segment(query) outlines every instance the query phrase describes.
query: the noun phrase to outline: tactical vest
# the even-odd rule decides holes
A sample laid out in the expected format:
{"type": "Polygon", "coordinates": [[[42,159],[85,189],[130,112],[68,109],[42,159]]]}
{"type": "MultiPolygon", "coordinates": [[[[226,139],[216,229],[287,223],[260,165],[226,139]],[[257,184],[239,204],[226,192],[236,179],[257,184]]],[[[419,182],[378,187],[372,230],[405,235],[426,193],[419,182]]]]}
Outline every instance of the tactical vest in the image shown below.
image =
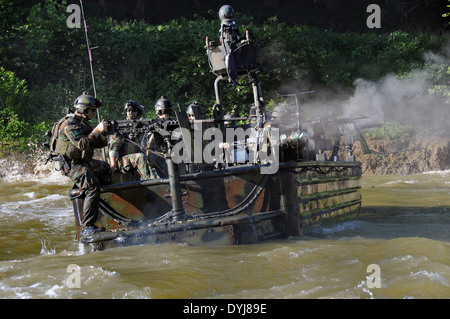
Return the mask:
{"type": "Polygon", "coordinates": [[[125,140],[121,147],[120,151],[120,155],[122,156],[124,155],[143,152],[141,148],[140,149],[137,145],[125,140]]]}
{"type": "Polygon", "coordinates": [[[67,137],[62,135],[63,129],[69,125],[79,125],[82,131],[83,131],[83,135],[88,135],[92,132],[92,128],[87,125],[83,125],[82,122],[75,119],[73,114],[69,114],[61,124],[58,131],[58,136],[56,146],[56,151],[60,154],[64,155],[67,159],[83,159],[88,160],[92,159],[94,152],[93,150],[89,150],[83,151],[78,148],[69,141],[67,137]]]}

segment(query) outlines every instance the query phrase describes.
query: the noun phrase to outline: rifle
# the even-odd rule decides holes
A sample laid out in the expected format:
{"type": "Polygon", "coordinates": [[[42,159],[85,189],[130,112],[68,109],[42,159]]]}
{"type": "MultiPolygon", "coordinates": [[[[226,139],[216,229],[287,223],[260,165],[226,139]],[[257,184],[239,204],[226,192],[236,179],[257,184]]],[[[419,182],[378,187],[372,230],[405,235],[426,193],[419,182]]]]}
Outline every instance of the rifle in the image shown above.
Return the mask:
{"type": "Polygon", "coordinates": [[[179,125],[177,120],[171,119],[131,119],[133,120],[128,120],[108,121],[108,129],[107,134],[110,135],[117,133],[119,133],[125,136],[130,140],[134,140],[140,135],[144,133],[151,133],[155,132],[159,133],[162,137],[166,138],[171,136],[171,132],[176,129],[179,125]]]}
{"type": "Polygon", "coordinates": [[[334,125],[345,124],[354,123],[354,121],[365,119],[366,119],[370,118],[366,116],[360,116],[362,117],[346,118],[341,118],[330,120],[324,120],[324,124],[329,125],[334,125]]]}

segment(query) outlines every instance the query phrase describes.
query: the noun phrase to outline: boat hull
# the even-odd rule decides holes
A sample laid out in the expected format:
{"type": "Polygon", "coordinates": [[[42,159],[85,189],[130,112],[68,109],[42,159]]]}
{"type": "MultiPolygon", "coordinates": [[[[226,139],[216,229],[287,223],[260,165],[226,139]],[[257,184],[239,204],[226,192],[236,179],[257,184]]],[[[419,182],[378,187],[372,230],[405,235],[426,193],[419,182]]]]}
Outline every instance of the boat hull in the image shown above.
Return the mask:
{"type": "MultiPolygon", "coordinates": [[[[261,174],[261,166],[253,165],[233,167],[223,170],[180,175],[180,182],[184,214],[175,218],[165,218],[171,210],[171,203],[169,183],[167,179],[128,182],[105,186],[101,191],[101,212],[96,224],[107,230],[80,239],[82,243],[94,245],[99,249],[130,245],[153,244],[168,242],[185,243],[191,245],[224,245],[251,244],[277,238],[298,237],[304,236],[321,227],[357,217],[361,206],[360,184],[361,166],[360,162],[318,162],[291,161],[280,163],[277,173],[269,175],[261,174]]],[[[73,197],[75,217],[80,206],[81,197],[73,197]]]]}

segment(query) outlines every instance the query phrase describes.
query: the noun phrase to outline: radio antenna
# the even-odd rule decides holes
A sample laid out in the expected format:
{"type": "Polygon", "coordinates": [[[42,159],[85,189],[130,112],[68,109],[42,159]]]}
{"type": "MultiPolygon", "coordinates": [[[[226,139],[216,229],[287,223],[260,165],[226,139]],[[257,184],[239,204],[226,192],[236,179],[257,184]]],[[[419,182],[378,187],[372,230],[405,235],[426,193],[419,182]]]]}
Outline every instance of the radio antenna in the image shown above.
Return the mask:
{"type": "MultiPolygon", "coordinates": [[[[81,11],[85,29],[85,35],[86,41],[89,57],[90,69],[92,80],[93,89],[94,93],[94,97],[97,98],[97,95],[95,81],[92,62],[93,62],[92,54],[92,50],[98,48],[98,46],[91,48],[90,48],[88,35],[87,24],[84,13],[83,3],[82,0],[80,0],[81,11]]],[[[99,108],[97,108],[96,113],[98,122],[100,123],[101,122],[99,108]]],[[[104,160],[107,160],[106,151],[107,150],[103,149],[103,156],[104,160]]]]}
{"type": "MultiPolygon", "coordinates": [[[[86,41],[89,57],[90,69],[94,94],[94,97],[97,98],[97,95],[95,81],[92,61],[93,63],[92,53],[92,49],[98,48],[98,46],[93,48],[90,48],[89,40],[88,36],[87,23],[85,18],[83,4],[82,0],[80,0],[81,9],[85,30],[85,35],[86,41]]],[[[97,116],[99,123],[100,121],[99,109],[97,107],[97,116]]]]}

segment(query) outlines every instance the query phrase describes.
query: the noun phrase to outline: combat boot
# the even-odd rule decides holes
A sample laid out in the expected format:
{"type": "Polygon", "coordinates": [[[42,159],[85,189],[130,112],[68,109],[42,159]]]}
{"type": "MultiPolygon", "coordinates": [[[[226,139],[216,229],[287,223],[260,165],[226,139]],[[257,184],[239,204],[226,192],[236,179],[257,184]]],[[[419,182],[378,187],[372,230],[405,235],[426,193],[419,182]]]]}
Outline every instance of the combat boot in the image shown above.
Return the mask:
{"type": "Polygon", "coordinates": [[[87,226],[82,230],[81,235],[81,236],[85,236],[92,235],[99,232],[104,231],[105,231],[105,228],[103,227],[98,227],[94,225],[89,225],[91,226],[87,226]]]}

